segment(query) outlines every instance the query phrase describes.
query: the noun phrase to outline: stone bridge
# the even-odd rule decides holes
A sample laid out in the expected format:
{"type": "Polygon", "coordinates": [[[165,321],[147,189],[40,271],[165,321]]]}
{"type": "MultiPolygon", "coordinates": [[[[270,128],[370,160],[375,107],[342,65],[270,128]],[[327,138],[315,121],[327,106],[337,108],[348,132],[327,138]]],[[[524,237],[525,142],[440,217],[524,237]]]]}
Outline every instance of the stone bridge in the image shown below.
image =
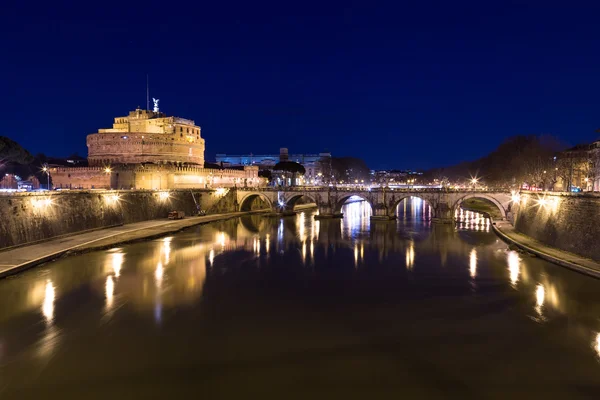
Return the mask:
{"type": "Polygon", "coordinates": [[[274,212],[281,213],[292,212],[297,201],[302,198],[315,203],[319,210],[318,218],[329,218],[342,217],[341,208],[347,200],[354,196],[361,198],[369,203],[372,209],[372,219],[395,219],[397,205],[403,200],[410,197],[418,197],[430,204],[432,212],[432,220],[438,222],[452,222],[456,211],[464,200],[471,198],[483,199],[492,203],[498,208],[503,219],[513,220],[511,211],[512,199],[511,193],[506,191],[461,191],[441,189],[401,189],[379,188],[366,189],[323,187],[292,187],[283,189],[270,188],[258,189],[236,189],[237,203],[240,211],[250,210],[251,203],[258,197],[265,201],[274,212]]]}

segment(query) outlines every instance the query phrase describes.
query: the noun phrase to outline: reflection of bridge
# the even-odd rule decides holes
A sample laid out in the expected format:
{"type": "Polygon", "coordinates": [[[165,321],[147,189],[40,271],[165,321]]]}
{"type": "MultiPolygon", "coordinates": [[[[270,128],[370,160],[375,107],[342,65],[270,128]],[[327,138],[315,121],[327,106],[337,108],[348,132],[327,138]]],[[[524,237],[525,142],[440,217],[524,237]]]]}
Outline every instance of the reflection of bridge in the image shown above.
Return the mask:
{"type": "Polygon", "coordinates": [[[276,212],[292,211],[297,201],[304,197],[308,201],[316,203],[320,218],[342,217],[341,209],[344,203],[352,196],[360,197],[369,203],[373,212],[372,219],[392,219],[396,217],[396,207],[403,200],[409,197],[419,197],[431,205],[433,221],[442,222],[452,222],[455,212],[464,200],[471,198],[484,199],[494,204],[499,210],[503,219],[512,220],[511,205],[511,193],[504,191],[456,191],[441,189],[401,189],[377,188],[361,190],[346,188],[322,187],[291,187],[283,190],[273,189],[237,189],[237,203],[241,211],[249,210],[252,203],[256,198],[260,198],[269,204],[270,208],[276,212]]]}

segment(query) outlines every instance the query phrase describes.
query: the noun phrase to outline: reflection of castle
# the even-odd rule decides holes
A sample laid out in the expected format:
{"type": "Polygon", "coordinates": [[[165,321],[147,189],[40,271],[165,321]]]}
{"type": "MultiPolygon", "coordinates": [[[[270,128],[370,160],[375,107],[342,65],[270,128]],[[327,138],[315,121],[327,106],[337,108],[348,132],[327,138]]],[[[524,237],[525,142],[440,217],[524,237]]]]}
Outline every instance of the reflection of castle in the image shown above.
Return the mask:
{"type": "Polygon", "coordinates": [[[248,166],[238,170],[204,169],[205,140],[201,137],[201,128],[191,120],[166,115],[159,111],[142,110],[138,108],[126,116],[114,118],[113,128],[101,129],[97,132],[87,136],[88,156],[89,167],[57,167],[50,169],[55,188],[66,188],[165,189],[209,187],[257,186],[261,181],[258,177],[258,167],[248,166]]]}

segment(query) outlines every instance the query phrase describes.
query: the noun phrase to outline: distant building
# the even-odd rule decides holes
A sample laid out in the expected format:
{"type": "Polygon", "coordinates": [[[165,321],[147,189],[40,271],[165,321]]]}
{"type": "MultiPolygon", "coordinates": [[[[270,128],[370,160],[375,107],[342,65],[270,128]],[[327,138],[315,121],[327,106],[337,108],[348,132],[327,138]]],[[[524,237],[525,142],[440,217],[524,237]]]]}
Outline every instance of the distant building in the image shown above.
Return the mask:
{"type": "Polygon", "coordinates": [[[28,191],[40,189],[40,183],[37,177],[33,175],[26,180],[19,180],[17,184],[18,184],[18,189],[20,190],[24,190],[28,191]]]}
{"type": "Polygon", "coordinates": [[[376,170],[370,171],[374,182],[378,183],[397,184],[406,184],[407,180],[418,177],[423,173],[410,170],[398,170],[394,169],[392,170],[376,170]]]}
{"type": "Polygon", "coordinates": [[[5,174],[0,181],[0,189],[7,190],[17,190],[18,188],[18,184],[21,179],[21,178],[16,175],[12,174],[5,174]]]}
{"type": "Polygon", "coordinates": [[[600,191],[600,140],[587,144],[580,144],[564,151],[558,154],[555,161],[555,190],[572,191],[600,191]]]}
{"type": "Polygon", "coordinates": [[[307,184],[318,179],[325,171],[330,169],[331,161],[331,152],[326,152],[315,154],[289,154],[288,148],[280,148],[280,154],[266,154],[256,155],[252,154],[242,155],[238,155],[216,154],[216,163],[225,167],[252,166],[256,166],[263,170],[272,170],[275,165],[281,161],[291,161],[296,162],[304,166],[306,172],[304,179],[307,184]]]}

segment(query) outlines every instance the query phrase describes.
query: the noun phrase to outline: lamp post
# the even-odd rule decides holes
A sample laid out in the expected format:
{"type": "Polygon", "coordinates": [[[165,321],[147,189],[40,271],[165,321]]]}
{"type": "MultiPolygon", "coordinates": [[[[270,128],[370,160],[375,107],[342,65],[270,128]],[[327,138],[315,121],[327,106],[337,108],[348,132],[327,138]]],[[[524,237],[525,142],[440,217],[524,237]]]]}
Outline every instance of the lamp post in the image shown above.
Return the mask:
{"type": "Polygon", "coordinates": [[[47,165],[44,165],[42,169],[45,174],[46,172],[47,176],[47,190],[50,190],[49,177],[49,169],[47,165]]]}

